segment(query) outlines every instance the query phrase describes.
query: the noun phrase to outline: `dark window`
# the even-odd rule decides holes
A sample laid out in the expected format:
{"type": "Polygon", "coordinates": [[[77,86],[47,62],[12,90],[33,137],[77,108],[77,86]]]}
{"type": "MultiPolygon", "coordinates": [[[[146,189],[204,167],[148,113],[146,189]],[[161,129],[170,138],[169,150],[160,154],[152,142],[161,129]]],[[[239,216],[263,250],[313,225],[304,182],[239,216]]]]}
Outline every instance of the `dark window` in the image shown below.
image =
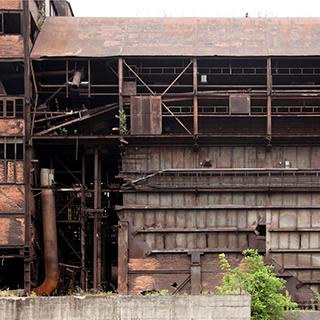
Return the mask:
{"type": "Polygon", "coordinates": [[[17,99],[16,102],[16,115],[14,115],[18,118],[23,118],[23,100],[21,99],[17,99]]]}
{"type": "Polygon", "coordinates": [[[4,143],[0,143],[0,159],[4,159],[4,143]]]}
{"type": "Polygon", "coordinates": [[[0,33],[3,33],[3,15],[4,14],[0,13],[0,33]]]}
{"type": "Polygon", "coordinates": [[[14,160],[15,152],[14,153],[15,149],[14,151],[15,144],[11,143],[7,143],[9,144],[6,144],[6,159],[10,160],[14,160]]]}
{"type": "Polygon", "coordinates": [[[9,117],[13,117],[14,115],[14,101],[12,100],[7,100],[6,111],[6,116],[9,117]]]}
{"type": "Polygon", "coordinates": [[[21,18],[20,13],[3,13],[3,33],[6,34],[20,34],[21,32],[21,18]]]}
{"type": "Polygon", "coordinates": [[[19,143],[20,144],[16,144],[16,160],[22,160],[23,158],[23,144],[19,143]]]}
{"type": "Polygon", "coordinates": [[[3,107],[4,103],[3,100],[0,100],[0,117],[3,117],[4,115],[3,111],[3,107]]]}

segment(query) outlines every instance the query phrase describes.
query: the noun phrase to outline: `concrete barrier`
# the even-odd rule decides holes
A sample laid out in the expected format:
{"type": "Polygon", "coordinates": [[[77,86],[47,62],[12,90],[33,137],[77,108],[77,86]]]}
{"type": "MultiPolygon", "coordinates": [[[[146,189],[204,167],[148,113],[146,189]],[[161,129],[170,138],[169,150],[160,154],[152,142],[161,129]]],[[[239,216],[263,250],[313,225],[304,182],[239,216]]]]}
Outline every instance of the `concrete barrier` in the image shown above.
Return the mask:
{"type": "Polygon", "coordinates": [[[103,320],[250,320],[250,296],[243,295],[239,296],[233,296],[143,296],[139,297],[131,296],[113,296],[109,297],[87,296],[47,297],[25,298],[0,298],[0,319],[11,320],[103,320]]]}
{"type": "Polygon", "coordinates": [[[298,311],[293,314],[294,315],[287,316],[286,320],[319,320],[320,318],[320,311],[298,311]]]}

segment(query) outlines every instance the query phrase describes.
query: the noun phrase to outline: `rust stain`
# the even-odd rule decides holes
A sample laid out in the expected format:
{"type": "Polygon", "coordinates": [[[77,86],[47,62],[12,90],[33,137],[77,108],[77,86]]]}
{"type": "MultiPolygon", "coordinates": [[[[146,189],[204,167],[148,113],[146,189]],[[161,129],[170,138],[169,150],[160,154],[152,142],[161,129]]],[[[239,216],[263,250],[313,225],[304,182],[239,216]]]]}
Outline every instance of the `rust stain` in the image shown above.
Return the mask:
{"type": "Polygon", "coordinates": [[[0,212],[12,213],[15,212],[23,212],[24,208],[24,188],[23,186],[15,185],[0,185],[0,212]]]}
{"type": "Polygon", "coordinates": [[[0,58],[23,59],[24,52],[23,51],[23,39],[22,35],[1,35],[0,38],[0,58]]]}
{"type": "MultiPolygon", "coordinates": [[[[21,0],[0,0],[0,10],[20,10],[22,8],[22,4],[21,0]]],[[[29,1],[32,2],[34,1],[29,1]]]]}
{"type": "Polygon", "coordinates": [[[24,134],[24,120],[18,119],[20,120],[14,119],[0,119],[0,136],[23,136],[24,134]]]}
{"type": "Polygon", "coordinates": [[[16,217],[12,216],[14,217],[0,217],[0,245],[4,246],[5,245],[22,245],[24,244],[25,232],[24,228],[25,230],[24,218],[20,217],[16,217]]]}
{"type": "Polygon", "coordinates": [[[48,17],[35,45],[32,54],[32,59],[39,59],[47,57],[98,57],[121,56],[271,56],[299,56],[318,55],[320,48],[320,18],[314,18],[163,18],[89,18],[67,17],[48,17]]]}

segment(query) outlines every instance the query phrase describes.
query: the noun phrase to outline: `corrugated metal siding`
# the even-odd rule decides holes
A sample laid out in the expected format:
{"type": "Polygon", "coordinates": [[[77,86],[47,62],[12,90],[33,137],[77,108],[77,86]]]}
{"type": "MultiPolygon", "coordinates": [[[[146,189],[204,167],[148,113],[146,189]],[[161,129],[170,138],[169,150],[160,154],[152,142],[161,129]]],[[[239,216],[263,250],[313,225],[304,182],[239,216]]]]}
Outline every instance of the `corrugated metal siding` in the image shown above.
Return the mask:
{"type": "MultiPolygon", "coordinates": [[[[146,290],[169,288],[172,282],[182,283],[190,273],[190,251],[199,250],[205,252],[201,257],[202,289],[212,291],[222,277],[218,269],[218,257],[213,251],[221,252],[236,251],[231,256],[236,264],[241,258],[241,250],[248,248],[256,248],[270,252],[270,256],[282,267],[298,266],[302,267],[319,266],[319,270],[294,270],[289,272],[300,280],[315,280],[320,271],[320,237],[317,232],[299,231],[299,228],[320,228],[320,192],[286,191],[285,187],[277,192],[259,192],[247,190],[211,192],[207,191],[190,192],[170,191],[165,189],[161,191],[128,191],[124,193],[123,204],[127,209],[118,212],[121,219],[129,221],[129,292],[134,293],[146,290]],[[266,224],[266,238],[257,236],[254,231],[258,224],[266,224]],[[168,258],[167,268],[182,270],[178,277],[173,271],[170,276],[161,263],[168,258]],[[308,253],[308,249],[314,249],[319,251],[308,253]],[[184,254],[173,252],[183,250],[184,254]],[[163,254],[158,252],[171,252],[163,254]],[[290,252],[291,249],[298,252],[290,252]]],[[[165,169],[188,169],[201,168],[202,160],[210,160],[213,168],[227,169],[234,168],[279,168],[284,171],[284,160],[290,161],[291,168],[308,169],[319,169],[320,146],[302,147],[298,146],[286,147],[275,146],[271,149],[253,146],[221,146],[201,147],[197,153],[190,147],[137,147],[131,146],[123,157],[123,170],[126,175],[133,178],[142,177],[149,173],[165,169]]],[[[178,178],[174,176],[162,176],[162,183],[170,188],[180,179],[180,186],[192,184],[192,175],[178,178]]],[[[253,179],[252,184],[264,184],[264,177],[253,179]]],[[[233,185],[229,177],[221,177],[223,183],[233,185]]],[[[190,286],[186,285],[183,291],[189,292],[190,286]]],[[[210,182],[209,178],[203,177],[204,181],[210,182]]]]}
{"type": "Polygon", "coordinates": [[[314,18],[165,18],[86,18],[64,17],[48,17],[42,29],[32,52],[32,59],[40,59],[46,57],[99,57],[122,56],[272,56],[317,56],[320,50],[319,31],[320,19],[314,18]]]}

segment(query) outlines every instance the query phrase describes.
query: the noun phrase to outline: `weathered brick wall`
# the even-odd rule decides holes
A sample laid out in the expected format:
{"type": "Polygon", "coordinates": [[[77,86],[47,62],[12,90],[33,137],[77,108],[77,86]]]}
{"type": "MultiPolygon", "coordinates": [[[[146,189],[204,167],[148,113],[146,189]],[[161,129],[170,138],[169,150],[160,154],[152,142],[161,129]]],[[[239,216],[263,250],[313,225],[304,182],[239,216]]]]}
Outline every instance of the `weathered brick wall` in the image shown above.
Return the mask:
{"type": "Polygon", "coordinates": [[[76,297],[49,297],[27,298],[6,298],[0,299],[0,318],[8,320],[59,320],[63,319],[74,320],[94,320],[98,319],[109,320],[201,320],[250,320],[250,296],[237,296],[175,296],[139,297],[127,296],[105,297],[82,296],[76,297]]]}

